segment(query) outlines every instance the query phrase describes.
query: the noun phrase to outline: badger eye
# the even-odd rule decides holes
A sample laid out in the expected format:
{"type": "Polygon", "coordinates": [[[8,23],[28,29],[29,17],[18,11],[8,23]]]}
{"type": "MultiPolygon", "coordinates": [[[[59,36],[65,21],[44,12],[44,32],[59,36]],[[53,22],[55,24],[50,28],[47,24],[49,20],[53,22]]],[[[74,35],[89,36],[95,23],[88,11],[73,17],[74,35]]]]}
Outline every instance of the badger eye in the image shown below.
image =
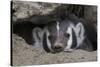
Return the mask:
{"type": "Polygon", "coordinates": [[[65,33],[64,36],[68,38],[69,38],[70,34],[69,33],[65,33]]]}
{"type": "Polygon", "coordinates": [[[49,39],[53,39],[52,38],[51,34],[50,36],[48,36],[49,39]]]}

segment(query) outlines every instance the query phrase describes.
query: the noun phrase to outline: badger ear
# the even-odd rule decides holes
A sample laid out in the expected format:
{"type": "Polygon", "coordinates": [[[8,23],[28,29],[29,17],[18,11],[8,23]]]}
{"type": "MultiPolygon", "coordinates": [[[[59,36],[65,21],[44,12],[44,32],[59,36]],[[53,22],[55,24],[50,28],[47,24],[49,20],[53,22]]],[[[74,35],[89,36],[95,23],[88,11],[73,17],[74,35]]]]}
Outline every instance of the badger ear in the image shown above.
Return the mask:
{"type": "Polygon", "coordinates": [[[83,37],[84,36],[84,32],[85,32],[83,24],[80,22],[77,24],[76,23],[75,32],[76,30],[76,35],[79,37],[83,37]]]}
{"type": "Polygon", "coordinates": [[[34,28],[32,32],[33,34],[33,38],[35,41],[36,42],[40,42],[42,40],[43,32],[41,28],[37,27],[35,28],[34,28]]]}

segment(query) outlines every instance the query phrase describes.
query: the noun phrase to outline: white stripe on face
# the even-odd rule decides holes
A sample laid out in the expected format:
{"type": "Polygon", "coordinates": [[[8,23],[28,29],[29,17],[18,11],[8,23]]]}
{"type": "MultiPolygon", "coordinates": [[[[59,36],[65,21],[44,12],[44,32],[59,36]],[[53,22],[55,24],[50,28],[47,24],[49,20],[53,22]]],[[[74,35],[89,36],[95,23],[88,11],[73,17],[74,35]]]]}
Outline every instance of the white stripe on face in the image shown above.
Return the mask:
{"type": "Polygon", "coordinates": [[[74,30],[77,40],[77,44],[76,48],[80,46],[82,43],[84,39],[84,34],[85,32],[84,27],[82,23],[78,23],[76,26],[72,24],[71,23],[70,28],[69,26],[66,33],[69,33],[70,35],[67,45],[64,51],[66,51],[70,50],[72,45],[73,40],[72,37],[73,39],[72,32],[72,28],[74,30]]]}
{"type": "Polygon", "coordinates": [[[65,49],[66,50],[71,48],[73,40],[72,42],[72,27],[71,26],[69,27],[68,28],[66,32],[67,33],[71,34],[70,35],[69,39],[67,43],[67,45],[65,49]]]}
{"type": "Polygon", "coordinates": [[[47,41],[47,45],[50,51],[53,52],[54,52],[51,47],[51,44],[48,38],[49,34],[50,35],[49,31],[46,31],[46,33],[47,39],[46,37],[47,41]]]}
{"type": "Polygon", "coordinates": [[[77,38],[77,47],[81,45],[84,39],[84,34],[85,32],[83,24],[80,22],[76,25],[75,30],[74,28],[77,38]]]}
{"type": "Polygon", "coordinates": [[[59,26],[59,22],[57,20],[56,24],[57,23],[56,29],[57,27],[57,34],[59,38],[59,31],[60,27],[59,26]]]}
{"type": "MultiPolygon", "coordinates": [[[[70,35],[69,39],[68,40],[66,48],[65,47],[64,51],[72,51],[74,49],[71,49],[71,47],[73,44],[73,40],[72,29],[75,31],[74,28],[75,28],[73,24],[70,24],[66,32],[67,33],[71,34],[70,35]]],[[[75,33],[75,35],[76,35],[76,34],[75,33]]]]}
{"type": "Polygon", "coordinates": [[[41,28],[37,27],[35,28],[34,28],[32,32],[34,41],[35,41],[35,45],[34,43],[35,47],[37,47],[41,48],[42,46],[42,37],[43,33],[41,28]],[[37,33],[37,31],[38,31],[38,32],[37,33]],[[41,34],[40,35],[40,33],[41,33],[41,34]]]}

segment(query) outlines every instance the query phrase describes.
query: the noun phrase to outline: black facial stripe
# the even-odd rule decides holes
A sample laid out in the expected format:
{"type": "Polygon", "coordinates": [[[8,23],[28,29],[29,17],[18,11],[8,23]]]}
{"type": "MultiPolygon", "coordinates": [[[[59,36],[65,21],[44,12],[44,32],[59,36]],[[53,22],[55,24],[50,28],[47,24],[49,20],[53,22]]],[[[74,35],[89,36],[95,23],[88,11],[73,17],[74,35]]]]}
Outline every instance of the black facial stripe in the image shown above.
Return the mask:
{"type": "Polygon", "coordinates": [[[39,40],[40,40],[39,33],[39,31],[36,31],[36,35],[39,40]]]}
{"type": "Polygon", "coordinates": [[[71,48],[73,49],[76,48],[77,44],[77,41],[75,33],[73,29],[72,30],[72,44],[71,48]]]}
{"type": "Polygon", "coordinates": [[[47,37],[46,33],[44,33],[43,38],[43,49],[44,47],[45,51],[50,52],[50,50],[47,45],[47,37]]]}

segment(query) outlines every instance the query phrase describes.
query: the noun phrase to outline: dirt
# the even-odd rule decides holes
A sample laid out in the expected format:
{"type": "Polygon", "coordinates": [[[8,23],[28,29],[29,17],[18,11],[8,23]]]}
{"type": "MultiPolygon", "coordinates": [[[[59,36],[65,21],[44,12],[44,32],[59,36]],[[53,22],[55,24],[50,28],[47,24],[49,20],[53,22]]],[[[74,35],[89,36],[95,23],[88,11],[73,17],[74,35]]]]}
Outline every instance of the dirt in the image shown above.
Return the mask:
{"type": "Polygon", "coordinates": [[[76,50],[72,52],[68,53],[70,52],[62,52],[54,54],[50,53],[48,53],[41,48],[36,48],[32,45],[28,45],[23,38],[20,37],[15,34],[13,34],[13,36],[12,43],[13,41],[12,46],[12,64],[15,66],[30,65],[34,65],[49,64],[54,64],[67,63],[82,62],[88,62],[93,61],[91,62],[96,61],[97,61],[97,51],[89,52],[81,50],[76,50]]]}

